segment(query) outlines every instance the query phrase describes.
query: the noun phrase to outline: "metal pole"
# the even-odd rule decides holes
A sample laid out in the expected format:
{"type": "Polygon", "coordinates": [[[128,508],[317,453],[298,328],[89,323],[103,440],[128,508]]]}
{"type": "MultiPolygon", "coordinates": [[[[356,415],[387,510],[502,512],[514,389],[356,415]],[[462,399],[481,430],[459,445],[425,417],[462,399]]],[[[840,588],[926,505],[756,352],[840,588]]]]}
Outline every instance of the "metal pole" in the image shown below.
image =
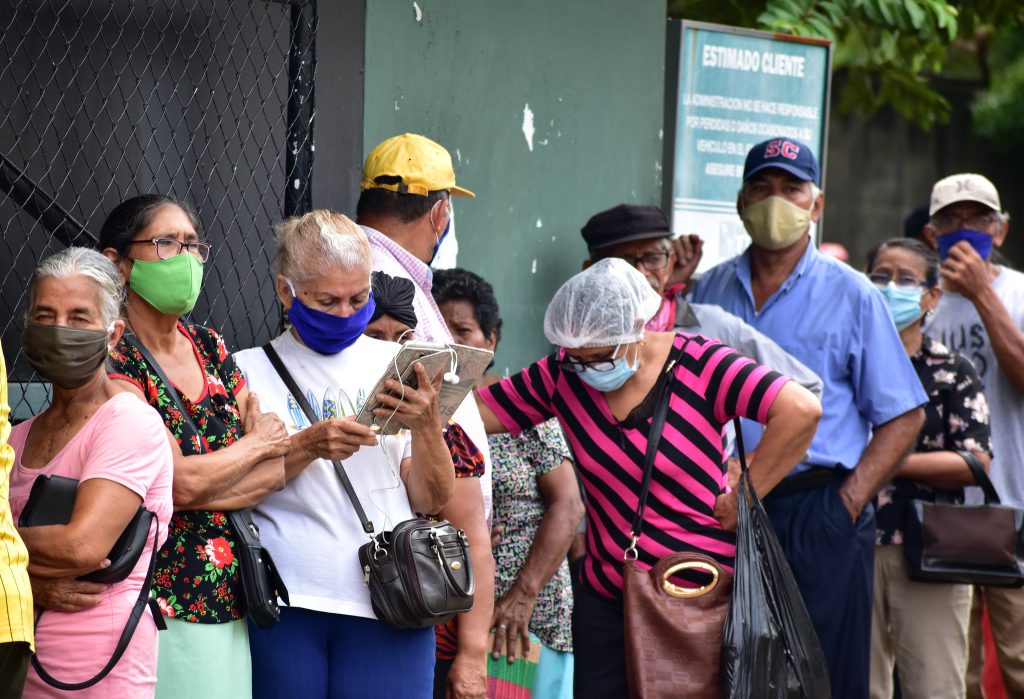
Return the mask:
{"type": "Polygon", "coordinates": [[[284,200],[284,216],[300,215],[311,210],[312,170],[314,151],[313,139],[315,54],[315,40],[317,16],[316,1],[291,4],[287,118],[286,171],[287,176],[284,200]]]}
{"type": "Polygon", "coordinates": [[[89,247],[94,247],[98,239],[90,232],[66,210],[57,203],[56,199],[28,177],[26,173],[4,155],[0,153],[0,191],[4,192],[25,212],[36,219],[44,229],[68,246],[79,245],[89,247]]]}

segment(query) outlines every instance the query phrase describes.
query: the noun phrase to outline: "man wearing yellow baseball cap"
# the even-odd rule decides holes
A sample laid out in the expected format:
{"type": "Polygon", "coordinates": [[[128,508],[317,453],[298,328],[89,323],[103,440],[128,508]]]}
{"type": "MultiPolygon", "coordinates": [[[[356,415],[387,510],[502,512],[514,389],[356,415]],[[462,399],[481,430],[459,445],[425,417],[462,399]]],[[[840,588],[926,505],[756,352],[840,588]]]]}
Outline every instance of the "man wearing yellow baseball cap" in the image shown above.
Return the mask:
{"type": "MultiPolygon", "coordinates": [[[[391,276],[408,278],[416,285],[413,307],[417,317],[416,339],[434,342],[452,342],[452,336],[431,294],[432,272],[429,266],[452,226],[451,196],[474,197],[474,193],[457,185],[451,157],[445,148],[424,136],[406,133],[381,141],[368,155],[364,165],[356,218],[369,239],[374,260],[373,268],[391,276]]],[[[494,566],[487,523],[491,498],[491,469],[487,438],[475,401],[470,396],[452,416],[482,453],[486,464],[483,478],[457,478],[455,494],[440,514],[468,534],[476,584],[474,608],[458,617],[458,649],[454,658],[439,658],[435,682],[456,699],[484,698],[486,692],[487,646],[493,608],[494,566]]]]}

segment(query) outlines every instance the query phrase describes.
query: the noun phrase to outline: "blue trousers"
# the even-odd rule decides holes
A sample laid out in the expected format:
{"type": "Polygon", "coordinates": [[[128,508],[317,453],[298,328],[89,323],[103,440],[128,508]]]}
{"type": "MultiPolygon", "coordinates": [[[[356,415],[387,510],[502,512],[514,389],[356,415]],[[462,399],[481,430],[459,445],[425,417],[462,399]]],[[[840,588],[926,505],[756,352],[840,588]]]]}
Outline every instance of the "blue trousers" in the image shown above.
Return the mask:
{"type": "Polygon", "coordinates": [[[869,695],[870,656],[875,528],[874,510],[870,503],[854,524],[837,493],[837,482],[827,486],[768,499],[764,504],[789,562],[817,632],[828,663],[833,699],[866,699],[869,695]]]}
{"type": "Polygon", "coordinates": [[[433,628],[408,630],[395,629],[377,620],[287,607],[282,609],[280,622],[272,629],[262,630],[250,625],[250,642],[253,672],[253,699],[403,699],[431,699],[434,673],[435,638],[433,628]]]}

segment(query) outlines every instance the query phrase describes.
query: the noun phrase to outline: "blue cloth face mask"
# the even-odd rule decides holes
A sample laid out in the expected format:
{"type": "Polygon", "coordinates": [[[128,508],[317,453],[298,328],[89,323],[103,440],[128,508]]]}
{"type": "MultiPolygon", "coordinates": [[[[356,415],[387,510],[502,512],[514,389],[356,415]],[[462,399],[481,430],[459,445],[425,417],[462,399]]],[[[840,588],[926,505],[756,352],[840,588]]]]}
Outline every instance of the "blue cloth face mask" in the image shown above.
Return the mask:
{"type": "Polygon", "coordinates": [[[291,280],[286,280],[292,293],[293,301],[287,317],[305,345],[320,354],[329,355],[337,354],[350,346],[362,335],[370,321],[375,308],[375,300],[371,292],[365,305],[350,316],[342,317],[308,307],[300,301],[291,280]]]}
{"type": "Polygon", "coordinates": [[[878,288],[885,300],[890,313],[898,330],[902,331],[920,319],[923,313],[921,308],[922,288],[917,288],[912,290],[898,289],[893,282],[889,284],[878,288]]]}
{"type": "Polygon", "coordinates": [[[951,247],[962,241],[967,241],[983,260],[989,260],[992,248],[992,235],[969,229],[961,229],[954,232],[937,237],[938,248],[941,259],[947,259],[951,247]]]}
{"type": "MultiPolygon", "coordinates": [[[[635,374],[639,367],[639,350],[633,365],[629,364],[625,356],[612,360],[613,368],[605,371],[599,371],[590,367],[585,368],[579,375],[580,379],[596,390],[605,393],[614,391],[620,388],[635,374]]],[[[616,346],[612,353],[615,357],[622,344],[616,346]]]]}

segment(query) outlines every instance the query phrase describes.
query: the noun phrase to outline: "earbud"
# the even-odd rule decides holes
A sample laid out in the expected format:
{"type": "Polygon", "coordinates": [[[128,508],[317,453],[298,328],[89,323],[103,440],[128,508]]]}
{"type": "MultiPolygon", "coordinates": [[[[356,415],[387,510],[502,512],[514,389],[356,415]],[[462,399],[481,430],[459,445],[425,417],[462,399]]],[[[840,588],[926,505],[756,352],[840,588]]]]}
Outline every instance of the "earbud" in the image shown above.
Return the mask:
{"type": "Polygon", "coordinates": [[[450,371],[443,374],[443,380],[449,384],[456,385],[460,383],[460,377],[456,374],[450,371]]]}

